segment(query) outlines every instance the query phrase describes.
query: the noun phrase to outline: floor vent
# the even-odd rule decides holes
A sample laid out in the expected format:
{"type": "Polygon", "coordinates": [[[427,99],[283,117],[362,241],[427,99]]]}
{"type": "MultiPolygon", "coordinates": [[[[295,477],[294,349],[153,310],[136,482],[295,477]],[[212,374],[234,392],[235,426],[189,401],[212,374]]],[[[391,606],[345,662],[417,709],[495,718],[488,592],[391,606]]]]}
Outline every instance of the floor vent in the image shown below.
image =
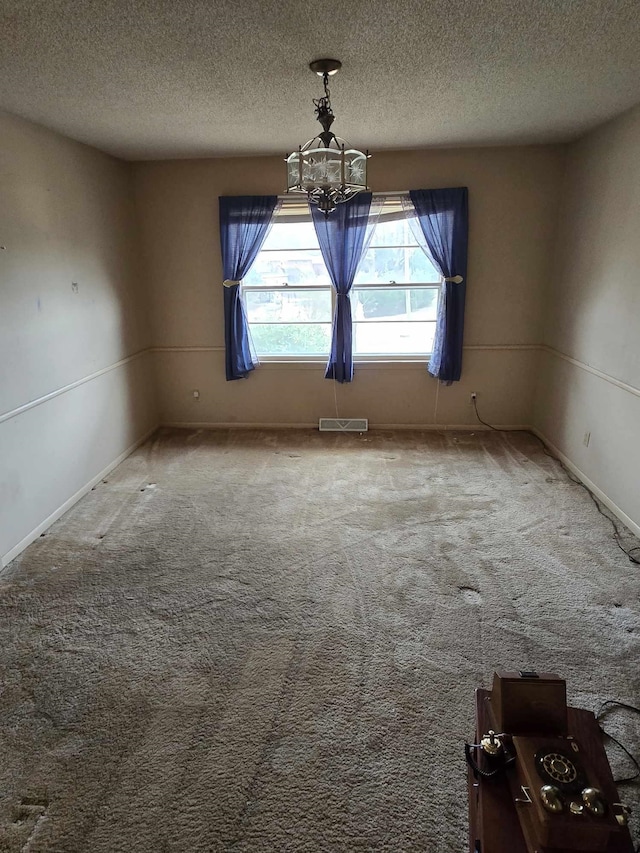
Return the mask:
{"type": "Polygon", "coordinates": [[[324,418],[320,418],[319,423],[319,431],[345,431],[364,432],[368,431],[368,419],[364,418],[352,419],[324,418]]]}

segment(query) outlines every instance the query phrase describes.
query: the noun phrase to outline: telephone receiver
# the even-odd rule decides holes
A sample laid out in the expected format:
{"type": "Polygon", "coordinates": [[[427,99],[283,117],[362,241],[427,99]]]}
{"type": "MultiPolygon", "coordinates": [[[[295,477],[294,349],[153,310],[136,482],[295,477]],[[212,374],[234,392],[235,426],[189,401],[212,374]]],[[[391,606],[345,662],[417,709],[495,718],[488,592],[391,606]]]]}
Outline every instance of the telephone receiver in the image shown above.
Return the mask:
{"type": "MultiPolygon", "coordinates": [[[[475,757],[467,744],[466,750],[467,760],[478,777],[489,780],[496,776],[507,777],[512,799],[528,851],[581,851],[585,853],[609,850],[611,839],[627,824],[627,811],[619,803],[609,801],[589,757],[589,750],[569,732],[565,681],[555,674],[522,671],[517,673],[496,671],[489,697],[489,717],[493,725],[480,740],[475,757]]],[[[587,746],[605,751],[601,741],[594,741],[587,746]]]]}

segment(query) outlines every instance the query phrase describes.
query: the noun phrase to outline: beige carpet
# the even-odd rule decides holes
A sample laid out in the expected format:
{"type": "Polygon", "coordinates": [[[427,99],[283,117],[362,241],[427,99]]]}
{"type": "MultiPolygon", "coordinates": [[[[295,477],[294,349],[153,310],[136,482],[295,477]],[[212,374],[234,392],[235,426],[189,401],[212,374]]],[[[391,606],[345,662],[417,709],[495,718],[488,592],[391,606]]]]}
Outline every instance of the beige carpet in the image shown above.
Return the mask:
{"type": "MultiPolygon", "coordinates": [[[[163,432],[135,453],[10,566],[0,578],[2,694],[0,701],[0,850],[12,853],[256,853],[260,851],[424,851],[446,853],[465,849],[467,822],[463,742],[473,734],[473,688],[489,684],[494,668],[539,668],[566,676],[571,703],[594,710],[607,697],[640,703],[640,573],[614,545],[610,524],[531,435],[400,433],[336,435],[307,432],[174,432],[163,432]]],[[[611,730],[640,752],[640,721],[615,713],[611,730]]],[[[626,772],[629,764],[612,752],[615,768],[626,772]]]]}

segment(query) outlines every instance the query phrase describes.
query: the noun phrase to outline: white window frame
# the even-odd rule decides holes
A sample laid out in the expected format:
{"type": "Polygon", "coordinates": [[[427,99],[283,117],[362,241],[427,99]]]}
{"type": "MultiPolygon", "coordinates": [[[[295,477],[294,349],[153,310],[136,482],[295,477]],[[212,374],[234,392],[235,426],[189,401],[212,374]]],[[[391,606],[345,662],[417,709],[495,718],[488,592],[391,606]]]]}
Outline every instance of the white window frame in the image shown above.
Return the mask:
{"type": "MultiPolygon", "coordinates": [[[[406,363],[423,365],[431,358],[431,353],[405,354],[399,353],[359,354],[354,351],[353,358],[354,364],[377,363],[406,363]]],[[[283,285],[253,285],[247,288],[241,287],[241,292],[243,299],[246,292],[284,292],[288,289],[310,291],[330,291],[331,303],[331,323],[335,312],[336,291],[332,285],[283,285]]],[[[439,295],[441,287],[441,280],[430,282],[399,282],[358,284],[353,287],[351,293],[364,292],[377,289],[388,290],[392,287],[399,287],[407,293],[411,290],[435,290],[439,295]]],[[[279,198],[280,204],[275,221],[286,222],[288,218],[293,221],[310,214],[306,199],[285,196],[279,198]]],[[[329,352],[325,354],[283,354],[257,355],[261,364],[278,363],[293,363],[325,364],[329,356],[329,352]]],[[[384,206],[379,216],[388,220],[405,217],[402,200],[408,193],[395,192],[374,194],[374,199],[382,199],[384,206]]],[[[296,321],[296,325],[318,325],[320,321],[296,321]]],[[[405,320],[388,321],[396,323],[402,322],[411,323],[417,321],[405,320]]],[[[404,248],[404,245],[393,245],[386,248],[404,248]]],[[[406,244],[411,249],[416,243],[406,244]]],[[[248,323],[250,335],[252,325],[248,323]]],[[[352,322],[368,322],[372,321],[357,321],[352,322]]]]}

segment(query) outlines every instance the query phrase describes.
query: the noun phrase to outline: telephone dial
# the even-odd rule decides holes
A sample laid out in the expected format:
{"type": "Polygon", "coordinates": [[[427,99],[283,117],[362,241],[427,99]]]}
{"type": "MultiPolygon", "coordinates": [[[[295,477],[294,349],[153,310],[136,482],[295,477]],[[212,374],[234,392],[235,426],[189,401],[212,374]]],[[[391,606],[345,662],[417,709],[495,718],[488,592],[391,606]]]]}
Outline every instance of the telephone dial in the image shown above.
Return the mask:
{"type": "Polygon", "coordinates": [[[554,674],[523,671],[518,673],[497,672],[494,676],[493,690],[476,690],[477,743],[464,747],[469,768],[470,850],[474,853],[565,853],[572,851],[615,853],[632,853],[633,848],[627,826],[627,810],[619,802],[597,723],[591,712],[566,708],[566,682],[554,674]]]}

